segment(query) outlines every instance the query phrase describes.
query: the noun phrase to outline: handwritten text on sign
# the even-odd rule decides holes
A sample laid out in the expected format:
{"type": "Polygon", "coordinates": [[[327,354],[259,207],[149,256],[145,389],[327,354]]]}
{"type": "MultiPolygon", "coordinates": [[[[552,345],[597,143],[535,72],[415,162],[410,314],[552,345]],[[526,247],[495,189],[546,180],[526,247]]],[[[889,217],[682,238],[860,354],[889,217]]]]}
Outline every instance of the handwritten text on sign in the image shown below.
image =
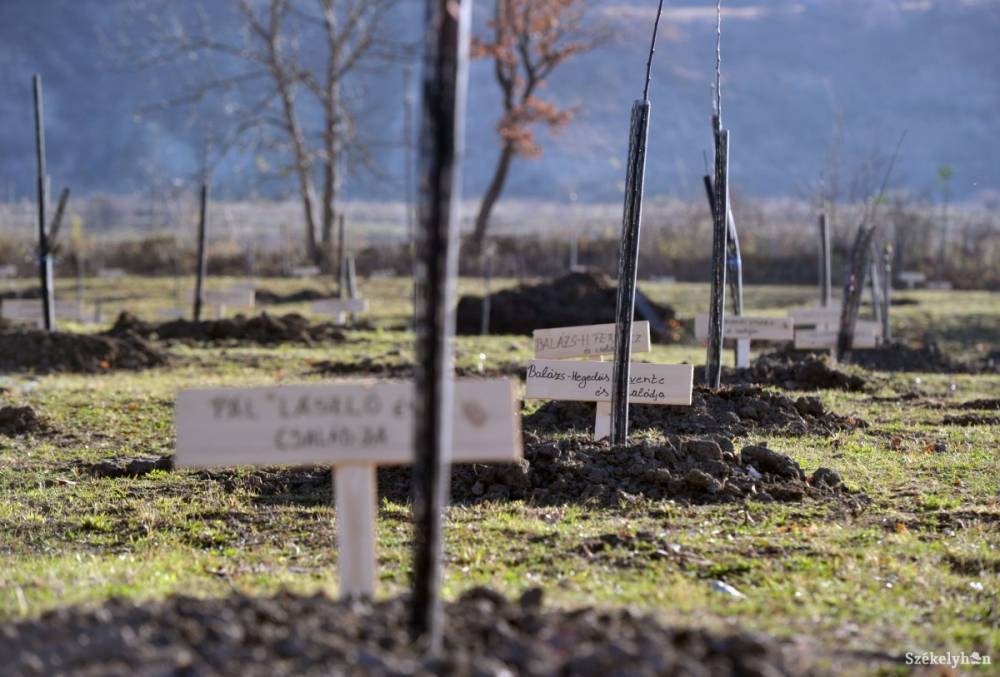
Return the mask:
{"type": "MultiPolygon", "coordinates": [[[[595,362],[548,360],[531,360],[527,372],[526,397],[530,399],[545,399],[579,401],[610,401],[613,362],[595,362]]],[[[635,362],[630,365],[630,402],[665,405],[690,405],[693,380],[693,365],[661,365],[635,362]]]]}
{"type": "MultiPolygon", "coordinates": [[[[614,337],[616,324],[605,324],[534,330],[533,335],[535,358],[562,358],[604,355],[614,353],[614,337]]],[[[633,323],[633,340],[632,351],[637,352],[650,352],[650,332],[648,320],[633,323]]]]}
{"type": "MultiPolygon", "coordinates": [[[[794,345],[796,349],[805,350],[822,350],[834,348],[837,344],[840,332],[833,330],[819,329],[817,330],[802,330],[796,331],[794,345]]],[[[856,332],[853,338],[852,347],[856,349],[874,349],[877,345],[877,338],[874,333],[856,332]]]]}
{"type": "MultiPolygon", "coordinates": [[[[413,462],[413,385],[408,383],[347,383],[339,384],[186,390],[178,394],[176,406],[177,445],[175,461],[179,466],[286,465],[359,463],[402,464],[413,462]]],[[[465,462],[511,461],[521,457],[521,441],[512,383],[507,380],[456,380],[452,459],[465,462]]]]}
{"type": "MultiPolygon", "coordinates": [[[[761,317],[739,316],[726,316],[724,324],[724,339],[748,339],[762,341],[791,341],[794,337],[794,327],[792,319],[787,317],[761,317]]],[[[695,322],[695,334],[697,339],[708,339],[708,333],[709,319],[707,315],[698,315],[695,322]]]]}

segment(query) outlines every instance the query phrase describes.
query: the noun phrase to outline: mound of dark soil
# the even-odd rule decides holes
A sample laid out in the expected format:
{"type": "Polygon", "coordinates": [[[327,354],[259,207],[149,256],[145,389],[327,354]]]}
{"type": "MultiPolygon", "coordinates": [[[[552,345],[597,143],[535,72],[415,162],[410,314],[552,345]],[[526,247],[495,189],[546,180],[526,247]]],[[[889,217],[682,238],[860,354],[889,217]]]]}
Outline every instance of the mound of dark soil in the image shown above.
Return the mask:
{"type": "MultiPolygon", "coordinates": [[[[859,376],[847,373],[832,366],[829,356],[817,353],[789,350],[780,350],[759,356],[748,369],[723,369],[723,384],[755,384],[776,386],[786,390],[806,390],[833,389],[851,391],[862,391],[867,385],[866,380],[859,376]]],[[[695,378],[698,383],[704,383],[704,367],[695,369],[695,378]]]]}
{"type": "Polygon", "coordinates": [[[5,290],[0,293],[0,302],[4,299],[40,299],[42,296],[40,288],[35,287],[18,290],[5,290]]]}
{"type": "Polygon", "coordinates": [[[953,416],[949,415],[944,417],[941,425],[964,426],[991,425],[1000,425],[1000,416],[990,416],[975,414],[965,414],[953,416]]]}
{"type": "MultiPolygon", "coordinates": [[[[611,506],[640,497],[655,500],[668,499],[700,504],[747,500],[795,502],[807,499],[842,501],[859,507],[868,501],[864,495],[846,487],[836,472],[822,467],[808,477],[791,457],[758,445],[748,445],[739,452],[725,436],[708,439],[673,437],[661,442],[647,442],[623,448],[611,448],[605,443],[595,443],[586,435],[569,435],[556,440],[542,440],[527,433],[523,459],[517,464],[457,464],[451,468],[450,501],[459,504],[473,504],[485,501],[523,500],[542,505],[559,505],[593,502],[611,506]]],[[[257,468],[243,473],[228,469],[198,471],[198,477],[221,483],[227,491],[240,490],[256,494],[261,502],[328,504],[332,493],[331,473],[328,468],[257,468]]],[[[379,495],[396,502],[409,502],[411,494],[411,469],[407,467],[380,467],[378,473],[379,495]]]]}
{"type": "Polygon", "coordinates": [[[257,304],[274,305],[288,304],[309,302],[326,299],[334,298],[332,295],[326,294],[313,289],[304,289],[294,292],[286,294],[282,294],[266,289],[257,289],[255,292],[255,300],[257,304]]]}
{"type": "Polygon", "coordinates": [[[964,373],[970,372],[969,366],[943,353],[935,343],[928,343],[920,348],[914,348],[902,343],[892,343],[873,350],[865,350],[853,351],[845,357],[845,361],[872,370],[896,372],[964,373]]]}
{"type": "Polygon", "coordinates": [[[243,315],[225,319],[196,321],[180,319],[158,324],[148,323],[124,311],[106,335],[117,336],[130,333],[149,338],[168,340],[211,342],[233,341],[248,342],[266,345],[292,342],[309,344],[315,342],[344,340],[345,334],[341,329],[330,323],[311,324],[303,315],[289,314],[278,317],[265,313],[249,318],[243,315]]]}
{"type": "Polygon", "coordinates": [[[173,457],[148,456],[144,457],[116,458],[89,464],[79,464],[78,467],[84,472],[93,476],[106,478],[141,477],[157,470],[169,471],[173,469],[173,457]]]}
{"type": "Polygon", "coordinates": [[[1000,411],[1000,398],[985,398],[965,402],[958,406],[959,408],[977,410],[995,410],[1000,411]]]}
{"type": "Polygon", "coordinates": [[[126,369],[140,369],[164,365],[169,361],[167,355],[158,350],[137,334],[125,330],[116,336],[49,332],[28,328],[11,328],[0,332],[0,371],[69,372],[95,373],[109,370],[126,369]]]}
{"type": "MultiPolygon", "coordinates": [[[[615,284],[605,275],[589,272],[574,272],[545,283],[497,292],[490,297],[490,330],[492,334],[530,335],[535,329],[553,328],[614,322],[617,294],[615,284]]],[[[662,340],[667,338],[664,328],[675,316],[674,309],[654,303],[637,291],[636,318],[649,320],[653,330],[662,340]]],[[[458,303],[456,333],[464,335],[478,335],[481,331],[482,297],[464,296],[458,303]]]]}
{"type": "MultiPolygon", "coordinates": [[[[716,434],[732,436],[758,431],[772,431],[781,430],[793,435],[824,434],[867,426],[863,420],[826,411],[818,398],[803,396],[794,400],[784,394],[767,391],[762,386],[737,384],[715,390],[701,386],[695,387],[691,406],[629,405],[630,427],[631,431],[657,430],[669,434],[716,434]]],[[[595,405],[590,403],[559,401],[549,401],[524,419],[525,430],[562,431],[572,429],[583,431],[593,429],[595,405]]]]}
{"type": "Polygon", "coordinates": [[[601,677],[608,675],[828,675],[817,666],[826,658],[815,647],[748,634],[715,634],[705,630],[664,627],[654,618],[619,610],[578,609],[560,610],[544,608],[542,589],[530,589],[515,602],[492,590],[476,588],[444,606],[444,648],[437,656],[429,656],[409,638],[410,605],[404,596],[381,601],[333,600],[322,594],[305,597],[286,592],[264,599],[235,594],[218,600],[177,597],[140,604],[114,598],[94,611],[76,608],[52,610],[37,619],[0,627],[0,654],[10,658],[4,667],[12,674],[265,675],[579,675],[601,677]]]}
{"type": "Polygon", "coordinates": [[[0,435],[11,436],[21,435],[37,431],[41,428],[41,422],[34,410],[29,406],[5,406],[0,409],[0,435]]]}

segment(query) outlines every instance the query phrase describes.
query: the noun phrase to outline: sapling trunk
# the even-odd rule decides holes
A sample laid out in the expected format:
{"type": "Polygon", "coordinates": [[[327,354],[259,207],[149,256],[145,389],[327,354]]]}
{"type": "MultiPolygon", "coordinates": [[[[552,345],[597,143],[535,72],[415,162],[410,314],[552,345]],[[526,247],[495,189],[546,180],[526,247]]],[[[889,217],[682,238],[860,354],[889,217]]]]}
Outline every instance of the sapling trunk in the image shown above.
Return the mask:
{"type": "Polygon", "coordinates": [[[619,259],[614,348],[614,361],[612,370],[610,443],[622,446],[627,442],[631,353],[638,264],[638,251],[641,228],[644,181],[650,110],[649,89],[651,81],[651,70],[660,19],[662,14],[663,0],[659,1],[645,72],[645,80],[642,99],[634,102],[632,106],[629,140],[629,150],[623,212],[623,229],[619,252],[619,259]]]}
{"type": "Polygon", "coordinates": [[[33,78],[34,110],[35,114],[36,164],[37,199],[38,203],[38,248],[39,276],[42,295],[43,326],[46,331],[52,331],[55,325],[54,308],[54,292],[52,262],[47,230],[46,211],[48,196],[48,188],[46,164],[44,117],[44,102],[41,76],[36,74],[33,78]]]}
{"type": "Polygon", "coordinates": [[[883,278],[883,311],[882,315],[883,329],[883,342],[887,344],[892,342],[891,322],[890,317],[892,290],[892,260],[893,252],[891,244],[886,243],[883,250],[883,266],[882,270],[883,278]]]}
{"type": "Polygon", "coordinates": [[[831,242],[829,229],[825,212],[819,215],[819,280],[821,304],[822,307],[829,307],[832,302],[831,250],[831,242]]]}
{"type": "Polygon", "coordinates": [[[197,246],[197,263],[193,315],[194,321],[200,321],[203,308],[204,281],[207,276],[207,263],[206,240],[207,216],[208,186],[206,182],[201,185],[197,246]]]}
{"type": "Polygon", "coordinates": [[[836,354],[838,360],[842,359],[853,347],[853,339],[868,267],[868,255],[870,251],[870,246],[876,228],[860,226],[853,245],[845,282],[843,303],[842,307],[836,354]]]}
{"type": "Polygon", "coordinates": [[[715,175],[714,190],[716,209],[713,224],[712,275],[711,279],[708,339],[706,363],[706,382],[709,387],[718,388],[721,383],[725,301],[726,273],[726,253],[728,230],[727,218],[728,210],[728,169],[729,137],[728,130],[720,129],[716,139],[715,175]]]}
{"type": "Polygon", "coordinates": [[[427,637],[432,652],[441,644],[440,599],[442,545],[441,520],[447,493],[453,418],[453,358],[451,342],[454,333],[461,167],[472,1],[466,0],[426,0],[422,110],[419,156],[420,195],[416,249],[417,258],[416,367],[414,410],[415,461],[413,471],[414,562],[412,584],[412,634],[427,637]]]}
{"type": "Polygon", "coordinates": [[[347,265],[346,232],[345,215],[340,213],[338,223],[338,263],[337,267],[338,277],[338,297],[342,299],[348,298],[347,287],[347,265]]]}

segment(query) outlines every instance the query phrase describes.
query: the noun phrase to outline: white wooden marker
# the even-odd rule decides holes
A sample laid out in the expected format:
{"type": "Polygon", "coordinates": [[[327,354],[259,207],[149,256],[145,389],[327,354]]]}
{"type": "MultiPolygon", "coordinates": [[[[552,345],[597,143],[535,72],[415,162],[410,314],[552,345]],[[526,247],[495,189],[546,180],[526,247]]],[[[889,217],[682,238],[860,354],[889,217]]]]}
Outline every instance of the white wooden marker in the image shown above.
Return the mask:
{"type": "Polygon", "coordinates": [[[314,314],[336,316],[338,324],[344,324],[346,319],[345,315],[349,313],[352,314],[368,312],[369,306],[367,299],[345,298],[339,298],[337,299],[325,299],[314,301],[311,305],[311,310],[314,314]]]}
{"type": "MultiPolygon", "coordinates": [[[[256,290],[255,283],[237,283],[228,286],[212,289],[204,289],[203,294],[203,303],[207,306],[215,306],[217,317],[221,319],[224,315],[227,308],[233,307],[238,308],[251,309],[255,308],[256,290]]],[[[192,301],[194,292],[191,294],[192,301]]]]}
{"type": "MultiPolygon", "coordinates": [[[[751,341],[782,342],[794,341],[794,326],[792,318],[786,317],[726,316],[724,323],[724,339],[737,340],[737,368],[749,368],[751,341]]],[[[700,340],[708,340],[709,319],[707,315],[700,315],[695,317],[695,337],[700,340]]]]}
{"type": "MultiPolygon", "coordinates": [[[[375,533],[377,510],[376,466],[411,463],[414,452],[413,427],[413,385],[400,382],[358,382],[350,383],[186,390],[178,393],[175,416],[177,433],[175,463],[178,467],[258,465],[334,465],[341,592],[345,596],[373,595],[376,581],[375,533]]],[[[455,409],[452,457],[455,462],[484,463],[517,461],[522,455],[519,420],[512,382],[506,379],[455,381],[455,409]]]]}
{"type": "MultiPolygon", "coordinates": [[[[599,362],[545,360],[531,360],[527,372],[526,399],[549,399],[575,401],[611,401],[611,378],[613,362],[599,362]]],[[[665,365],[635,362],[630,365],[630,403],[665,405],[690,405],[692,399],[693,365],[665,365]]]]}
{"type": "Polygon", "coordinates": [[[107,268],[98,270],[97,275],[99,278],[110,279],[118,279],[125,276],[125,271],[120,268],[107,268]]]}
{"type": "Polygon", "coordinates": [[[317,277],[321,274],[320,268],[316,266],[299,266],[294,268],[293,268],[291,272],[294,277],[302,278],[317,277]]]}
{"type": "MultiPolygon", "coordinates": [[[[43,308],[41,299],[5,299],[0,302],[0,317],[14,322],[35,324],[39,327],[43,326],[43,308]]],[[[86,322],[83,303],[77,300],[55,300],[55,315],[57,319],[67,320],[77,322],[86,322]]]]}
{"type": "Polygon", "coordinates": [[[0,266],[0,278],[5,279],[12,279],[17,277],[17,267],[12,264],[8,264],[0,266]]]}
{"type": "MultiPolygon", "coordinates": [[[[603,356],[613,354],[615,324],[606,324],[535,330],[533,336],[536,359],[587,357],[603,360],[603,356]]],[[[594,435],[595,442],[607,438],[610,434],[611,401],[597,400],[594,435]]],[[[648,321],[641,321],[633,323],[633,352],[650,352],[650,330],[648,321]]]]}
{"type": "Polygon", "coordinates": [[[914,271],[903,271],[898,274],[898,279],[909,289],[913,289],[918,286],[927,282],[927,277],[925,273],[914,271]]]}

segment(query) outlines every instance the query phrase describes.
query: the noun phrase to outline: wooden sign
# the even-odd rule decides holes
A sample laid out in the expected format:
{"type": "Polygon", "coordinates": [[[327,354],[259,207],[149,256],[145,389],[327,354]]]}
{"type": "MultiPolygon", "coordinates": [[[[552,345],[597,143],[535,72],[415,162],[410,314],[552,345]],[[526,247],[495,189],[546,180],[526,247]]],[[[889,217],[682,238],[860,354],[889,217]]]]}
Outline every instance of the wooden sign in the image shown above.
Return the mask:
{"type": "MultiPolygon", "coordinates": [[[[334,470],[341,592],[346,596],[374,595],[377,571],[376,544],[377,492],[377,465],[411,463],[414,456],[414,385],[407,383],[368,382],[319,385],[274,386],[244,389],[228,388],[181,391],[177,398],[175,415],[177,436],[175,463],[178,467],[333,464],[334,470]]],[[[451,453],[451,462],[511,462],[522,458],[519,412],[511,380],[456,380],[451,453]]]]}
{"type": "Polygon", "coordinates": [[[320,315],[329,315],[340,316],[347,313],[364,313],[368,311],[369,305],[367,299],[355,299],[345,298],[343,299],[326,299],[315,301],[311,304],[311,309],[313,313],[320,315]]]}
{"type": "MultiPolygon", "coordinates": [[[[797,330],[795,334],[794,348],[802,350],[826,350],[835,348],[838,341],[839,331],[834,329],[813,329],[809,330],[797,330]]],[[[877,347],[878,337],[874,332],[856,331],[853,340],[853,349],[873,349],[877,347]]]]}
{"type": "Polygon", "coordinates": [[[117,279],[121,278],[125,276],[125,271],[120,268],[108,268],[99,270],[97,274],[99,278],[112,279],[117,279]]]}
{"type": "Polygon", "coordinates": [[[17,267],[12,264],[8,264],[0,266],[0,278],[6,279],[17,278],[17,267]]]}
{"type": "MultiPolygon", "coordinates": [[[[5,299],[0,302],[0,317],[15,322],[22,322],[43,324],[43,307],[41,299],[5,299]]],[[[87,321],[85,316],[83,302],[75,300],[55,300],[55,318],[77,322],[83,322],[87,321]]]]}
{"type": "MultiPolygon", "coordinates": [[[[746,339],[760,341],[790,341],[794,339],[794,327],[792,318],[783,317],[726,316],[724,323],[724,339],[746,339]]],[[[707,315],[698,315],[695,321],[695,336],[700,340],[708,339],[708,329],[709,319],[707,315]]]]}
{"type": "Polygon", "coordinates": [[[903,271],[898,274],[898,278],[909,290],[927,282],[927,277],[925,273],[914,271],[903,271]]]}
{"type": "MultiPolygon", "coordinates": [[[[406,383],[370,383],[280,386],[241,389],[194,389],[180,392],[176,405],[177,445],[175,462],[180,466],[289,465],[357,463],[402,464],[412,461],[412,413],[413,385],[406,383]]],[[[514,422],[517,418],[512,382],[503,380],[456,380],[456,412],[454,424],[453,457],[464,462],[510,461],[520,456],[520,439],[514,422]]]]}
{"type": "MultiPolygon", "coordinates": [[[[606,324],[537,330],[533,331],[534,353],[536,358],[549,359],[609,355],[614,352],[614,343],[615,323],[606,324]]],[[[633,352],[650,352],[650,334],[649,321],[640,321],[633,324],[633,352]]]]}
{"type": "MultiPolygon", "coordinates": [[[[613,363],[607,362],[563,361],[555,360],[531,360],[527,370],[526,398],[531,399],[548,399],[578,401],[610,401],[613,363]]],[[[644,363],[632,363],[630,369],[629,402],[634,403],[669,405],[691,405],[693,377],[693,365],[664,365],[644,363]]]]}
{"type": "Polygon", "coordinates": [[[832,322],[839,323],[841,312],[841,303],[833,303],[829,306],[823,307],[813,307],[794,309],[788,311],[788,315],[793,321],[796,326],[813,326],[832,322]]]}
{"type": "Polygon", "coordinates": [[[291,272],[294,277],[303,278],[312,277],[316,277],[322,274],[318,266],[299,266],[293,268],[291,272]]]}

